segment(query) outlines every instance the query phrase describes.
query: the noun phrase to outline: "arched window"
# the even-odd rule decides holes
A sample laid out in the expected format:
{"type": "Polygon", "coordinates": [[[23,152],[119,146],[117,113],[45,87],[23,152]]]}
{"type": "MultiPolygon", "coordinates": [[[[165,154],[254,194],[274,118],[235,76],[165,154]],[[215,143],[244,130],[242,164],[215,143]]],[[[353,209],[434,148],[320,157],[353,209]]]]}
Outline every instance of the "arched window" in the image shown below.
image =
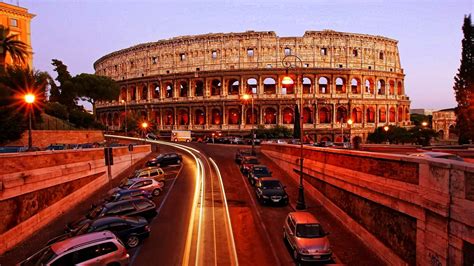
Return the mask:
{"type": "Polygon", "coordinates": [[[247,78],[246,94],[255,94],[257,93],[257,89],[258,85],[257,79],[253,78],[249,78],[248,80],[247,78]]]}
{"type": "Polygon", "coordinates": [[[155,99],[159,99],[160,98],[161,90],[161,89],[158,83],[153,83],[151,86],[152,93],[152,97],[155,99]]]}
{"type": "Polygon", "coordinates": [[[354,94],[359,94],[361,92],[360,89],[360,83],[358,79],[354,78],[351,81],[351,92],[354,94]]]}
{"type": "Polygon", "coordinates": [[[362,109],[357,107],[352,109],[352,117],[353,123],[362,123],[362,109]]]}
{"type": "Polygon", "coordinates": [[[206,124],[206,120],[205,111],[204,111],[200,109],[196,109],[194,113],[194,124],[197,125],[204,125],[206,124]]]}
{"type": "Polygon", "coordinates": [[[319,110],[319,122],[322,124],[326,124],[331,123],[331,114],[330,110],[326,107],[321,107],[319,110]]]}
{"type": "Polygon", "coordinates": [[[125,87],[122,87],[120,91],[120,100],[128,101],[127,100],[127,91],[125,87]]]}
{"type": "Polygon", "coordinates": [[[313,113],[310,107],[304,107],[303,110],[303,123],[306,124],[312,124],[313,122],[313,113]]]}
{"type": "Polygon", "coordinates": [[[312,83],[310,78],[305,77],[304,76],[302,81],[303,83],[303,93],[306,94],[311,94],[312,92],[312,83]]]}
{"type": "Polygon", "coordinates": [[[398,122],[400,122],[404,121],[404,114],[403,109],[404,108],[400,107],[398,109],[398,122]]]}
{"type": "Polygon", "coordinates": [[[325,77],[320,77],[318,81],[319,93],[322,94],[329,94],[330,92],[328,86],[328,79],[325,77]]]}
{"type": "Polygon", "coordinates": [[[345,80],[343,78],[339,77],[337,78],[336,79],[336,93],[346,93],[346,91],[345,80]]]}
{"type": "Polygon", "coordinates": [[[402,83],[400,80],[397,84],[397,94],[399,95],[403,95],[403,88],[402,83]]]}
{"type": "Polygon", "coordinates": [[[222,122],[222,111],[221,113],[220,109],[214,108],[211,112],[211,124],[216,125],[220,125],[222,122]]]}
{"type": "Polygon", "coordinates": [[[386,85],[384,80],[380,79],[379,81],[378,79],[377,86],[377,94],[380,95],[385,95],[385,93],[386,85]]]}
{"type": "Polygon", "coordinates": [[[202,80],[196,80],[195,85],[195,96],[200,97],[198,96],[203,96],[204,94],[204,84],[202,80]]]}
{"type": "Polygon", "coordinates": [[[395,93],[395,82],[392,80],[390,80],[389,83],[389,95],[394,95],[395,93]]]}
{"type": "Polygon", "coordinates": [[[165,87],[166,89],[166,98],[172,98],[173,96],[173,87],[172,83],[168,83],[170,82],[166,83],[165,87]]]}
{"type": "Polygon", "coordinates": [[[276,94],[276,83],[275,79],[271,78],[265,78],[263,82],[264,86],[264,94],[276,94]]]}
{"type": "Polygon", "coordinates": [[[370,79],[366,79],[365,82],[365,93],[373,94],[374,92],[373,85],[373,81],[370,79]]]}
{"type": "Polygon", "coordinates": [[[182,81],[178,84],[180,84],[180,97],[187,97],[188,95],[188,85],[186,81],[182,81]]]}
{"type": "Polygon", "coordinates": [[[386,109],[383,107],[382,106],[379,110],[379,121],[380,123],[384,123],[388,122],[386,120],[387,117],[386,116],[386,109]]]}
{"type": "Polygon", "coordinates": [[[254,107],[253,112],[253,119],[252,116],[252,110],[251,108],[247,108],[246,113],[246,124],[256,124],[257,122],[258,117],[258,113],[256,109],[254,107]]]}
{"type": "Polygon", "coordinates": [[[230,108],[228,111],[228,124],[231,125],[236,125],[240,124],[240,113],[238,109],[234,108],[230,108]]]}
{"type": "Polygon", "coordinates": [[[410,115],[408,107],[405,107],[405,121],[410,121],[410,115]]]}
{"type": "Polygon", "coordinates": [[[148,91],[147,86],[143,86],[141,92],[141,100],[147,100],[148,96],[148,91]]]}
{"type": "Polygon", "coordinates": [[[112,113],[108,113],[107,118],[107,124],[108,126],[112,126],[113,124],[113,115],[112,113]]]}
{"type": "Polygon", "coordinates": [[[337,109],[336,116],[336,122],[339,123],[346,123],[347,121],[347,109],[345,107],[341,106],[340,105],[337,109]]]}
{"type": "Polygon", "coordinates": [[[147,116],[147,112],[143,110],[139,112],[140,119],[142,120],[146,120],[148,119],[147,116]]]}
{"type": "Polygon", "coordinates": [[[114,113],[113,118],[113,125],[115,126],[119,126],[119,115],[118,113],[114,113]]]}
{"type": "Polygon", "coordinates": [[[160,112],[158,110],[154,110],[152,113],[151,122],[152,120],[155,125],[160,125],[160,112]]]}
{"type": "Polygon", "coordinates": [[[294,122],[294,116],[293,109],[288,107],[285,107],[282,112],[283,124],[293,124],[294,122]]]}
{"type": "Polygon", "coordinates": [[[178,112],[178,124],[181,125],[188,125],[189,123],[189,117],[188,110],[186,109],[180,109],[178,112]]]}
{"type": "Polygon", "coordinates": [[[264,124],[276,124],[276,110],[274,108],[270,107],[269,107],[267,108],[266,108],[263,115],[264,119],[264,124]]]}
{"type": "Polygon", "coordinates": [[[239,81],[235,79],[230,79],[228,83],[228,94],[231,95],[238,95],[239,93],[239,81]]]}
{"type": "Polygon", "coordinates": [[[136,89],[134,86],[129,89],[129,94],[132,101],[136,101],[137,100],[136,97],[136,89]]]}
{"type": "Polygon", "coordinates": [[[368,107],[366,111],[366,122],[369,123],[374,123],[375,121],[375,111],[373,107],[368,107]]]}
{"type": "Polygon", "coordinates": [[[214,79],[213,81],[212,79],[211,86],[211,96],[216,96],[221,94],[221,84],[220,80],[216,79],[214,79]]]}
{"type": "Polygon", "coordinates": [[[174,123],[174,117],[173,110],[171,110],[167,109],[169,110],[165,110],[163,115],[164,115],[162,119],[163,119],[163,124],[166,125],[173,125],[174,123]]]}
{"type": "Polygon", "coordinates": [[[294,94],[294,85],[295,87],[294,80],[291,78],[290,77],[289,84],[282,84],[282,94],[294,94]]]}
{"type": "Polygon", "coordinates": [[[396,122],[396,112],[394,107],[390,107],[389,110],[389,122],[396,122]]]}

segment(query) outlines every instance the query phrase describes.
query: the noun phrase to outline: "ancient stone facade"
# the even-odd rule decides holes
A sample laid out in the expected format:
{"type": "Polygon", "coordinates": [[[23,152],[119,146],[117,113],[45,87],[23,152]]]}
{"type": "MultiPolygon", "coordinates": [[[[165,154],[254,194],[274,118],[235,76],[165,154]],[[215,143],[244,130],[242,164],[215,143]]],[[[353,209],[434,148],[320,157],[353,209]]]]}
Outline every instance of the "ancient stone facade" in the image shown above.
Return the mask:
{"type": "Polygon", "coordinates": [[[253,32],[186,36],[150,43],[141,44],[106,55],[94,63],[96,74],[108,76],[119,82],[122,89],[118,100],[109,102],[99,102],[96,106],[98,119],[112,130],[121,129],[124,119],[125,109],[141,119],[152,123],[157,131],[169,131],[173,129],[191,130],[197,134],[220,131],[236,134],[248,133],[256,123],[268,127],[276,125],[293,126],[295,105],[302,92],[304,129],[306,134],[315,140],[341,140],[341,135],[365,138],[375,127],[390,124],[404,126],[410,124],[409,111],[410,100],[405,94],[403,69],[400,64],[397,41],[383,37],[326,30],[322,31],[308,31],[301,37],[279,37],[273,32],[253,32]],[[284,67],[282,59],[288,55],[297,55],[302,61],[292,58],[290,69],[284,67]],[[282,81],[288,74],[294,83],[286,86],[282,81]],[[242,99],[245,94],[251,95],[251,101],[242,99]],[[350,129],[347,123],[349,117],[354,122],[350,129]]]}
{"type": "Polygon", "coordinates": [[[437,132],[438,132],[438,136],[444,140],[455,139],[457,139],[457,136],[454,131],[455,131],[456,121],[456,116],[454,110],[455,109],[445,109],[439,111],[433,112],[432,124],[432,128],[437,132]]]}

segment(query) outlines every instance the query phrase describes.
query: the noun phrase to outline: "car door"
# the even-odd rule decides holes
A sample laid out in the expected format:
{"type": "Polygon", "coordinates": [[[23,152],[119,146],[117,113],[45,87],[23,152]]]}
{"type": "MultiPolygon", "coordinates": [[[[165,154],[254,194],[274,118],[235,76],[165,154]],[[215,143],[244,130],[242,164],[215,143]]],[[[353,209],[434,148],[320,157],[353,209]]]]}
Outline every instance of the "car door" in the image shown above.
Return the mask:
{"type": "Polygon", "coordinates": [[[116,222],[109,225],[107,230],[111,231],[112,232],[118,237],[121,239],[123,239],[130,234],[130,230],[131,226],[127,223],[124,221],[119,221],[121,222],[116,222]]]}
{"type": "Polygon", "coordinates": [[[145,180],[141,182],[143,182],[143,186],[142,184],[141,189],[143,189],[147,190],[152,189],[153,180],[149,179],[151,180],[145,180]]]}
{"type": "Polygon", "coordinates": [[[145,185],[144,181],[140,181],[135,183],[128,189],[136,189],[144,187],[145,185]]]}
{"type": "Polygon", "coordinates": [[[148,219],[153,217],[156,210],[154,210],[153,205],[153,204],[148,201],[142,200],[141,201],[137,201],[134,203],[137,210],[137,212],[139,215],[144,217],[148,219]]]}
{"type": "Polygon", "coordinates": [[[288,216],[286,221],[287,225],[288,226],[285,226],[286,233],[289,244],[293,247],[295,247],[295,236],[296,226],[292,219],[291,220],[291,216],[288,216]]]}

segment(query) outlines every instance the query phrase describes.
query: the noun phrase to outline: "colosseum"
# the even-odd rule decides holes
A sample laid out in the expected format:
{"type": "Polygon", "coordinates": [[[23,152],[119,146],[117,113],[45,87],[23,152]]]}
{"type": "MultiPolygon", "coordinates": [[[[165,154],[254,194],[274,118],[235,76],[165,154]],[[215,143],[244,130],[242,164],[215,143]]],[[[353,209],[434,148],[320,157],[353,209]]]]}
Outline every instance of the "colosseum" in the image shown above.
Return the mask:
{"type": "Polygon", "coordinates": [[[365,139],[377,126],[390,125],[406,126],[410,124],[409,112],[410,100],[405,94],[403,69],[400,63],[397,41],[386,37],[324,30],[320,31],[306,31],[302,37],[278,37],[274,31],[233,33],[221,33],[179,37],[141,44],[105,55],[94,63],[96,74],[107,76],[117,81],[121,87],[119,99],[108,102],[96,102],[96,116],[110,130],[122,130],[126,109],[128,114],[150,123],[155,131],[165,135],[172,130],[191,130],[195,136],[218,131],[233,135],[246,135],[256,125],[267,127],[279,125],[293,128],[296,104],[303,98],[302,110],[304,134],[315,141],[327,140],[340,141],[350,136],[365,139]],[[282,60],[286,57],[293,60],[285,66],[282,60]],[[281,82],[287,74],[292,82],[281,82]],[[350,117],[352,125],[346,123],[350,117]],[[250,94],[251,100],[244,100],[250,94]]]}

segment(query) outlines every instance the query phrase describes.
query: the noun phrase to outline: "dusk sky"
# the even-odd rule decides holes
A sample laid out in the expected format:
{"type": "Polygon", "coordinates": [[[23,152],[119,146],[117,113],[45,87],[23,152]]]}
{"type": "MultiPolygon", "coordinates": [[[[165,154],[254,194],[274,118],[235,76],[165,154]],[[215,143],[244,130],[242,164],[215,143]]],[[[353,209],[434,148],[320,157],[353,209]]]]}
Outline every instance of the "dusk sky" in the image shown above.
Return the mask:
{"type": "MultiPolygon", "coordinates": [[[[453,90],[453,80],[460,62],[462,32],[461,28],[464,15],[474,12],[474,0],[396,0],[391,1],[375,0],[356,1],[342,0],[312,0],[296,1],[274,0],[221,0],[191,1],[177,0],[173,1],[131,0],[36,0],[32,1],[19,1],[21,5],[37,16],[32,20],[32,44],[34,52],[34,68],[47,71],[55,77],[50,63],[53,58],[60,59],[66,64],[73,75],[84,72],[93,73],[93,62],[107,53],[141,43],[170,38],[178,36],[222,32],[240,32],[248,30],[263,31],[275,31],[278,36],[302,36],[306,30],[316,30],[331,29],[337,31],[381,35],[398,40],[401,62],[406,75],[405,80],[406,93],[412,101],[411,108],[427,108],[438,109],[456,106],[453,90]]],[[[16,4],[16,0],[5,0],[5,2],[16,4]]]]}

